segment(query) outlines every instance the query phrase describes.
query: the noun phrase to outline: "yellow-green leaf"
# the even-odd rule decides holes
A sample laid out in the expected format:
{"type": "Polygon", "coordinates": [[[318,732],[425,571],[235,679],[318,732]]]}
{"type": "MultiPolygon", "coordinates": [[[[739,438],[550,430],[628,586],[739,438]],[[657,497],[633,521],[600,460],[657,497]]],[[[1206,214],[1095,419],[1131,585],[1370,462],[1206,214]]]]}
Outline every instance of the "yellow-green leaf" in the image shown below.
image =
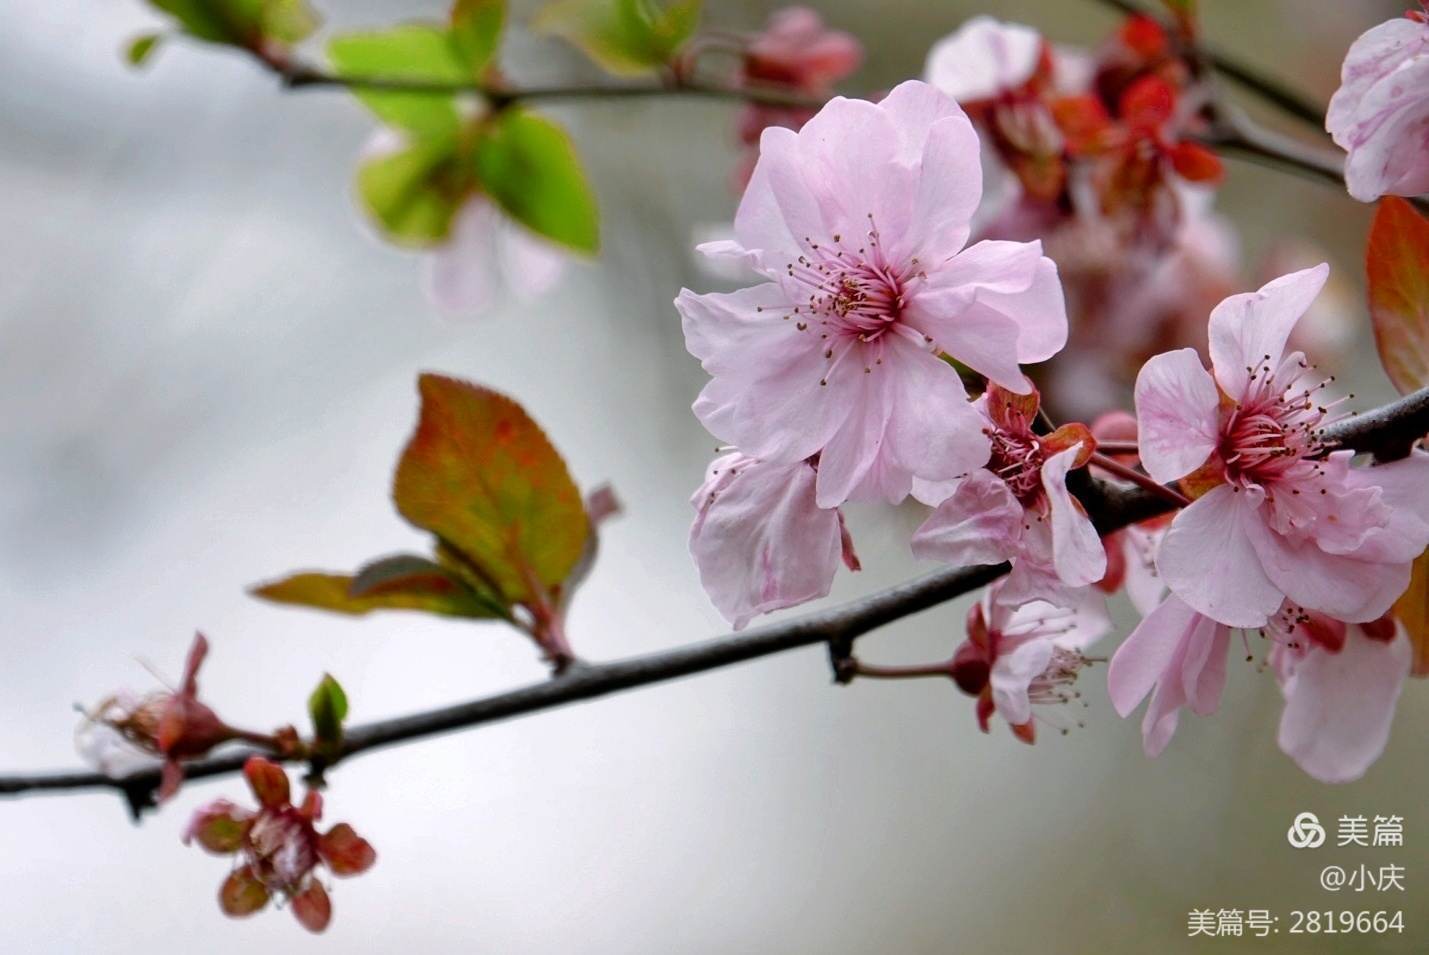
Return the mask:
{"type": "Polygon", "coordinates": [[[475,165],[481,188],[515,220],[551,240],[580,252],[595,253],[599,244],[598,212],[595,199],[582,169],[574,146],[560,125],[517,107],[502,111],[487,124],[475,150],[475,165]]]}
{"type": "Polygon", "coordinates": [[[160,44],[163,38],[163,34],[157,33],[150,33],[136,37],[130,42],[125,51],[125,58],[128,64],[134,67],[141,67],[150,58],[160,44]]]}
{"type": "Polygon", "coordinates": [[[320,749],[329,754],[337,751],[341,744],[343,733],[343,726],[348,710],[348,701],[343,687],[329,674],[325,674],[308,699],[308,709],[316,740],[320,749]]]}
{"type": "Polygon", "coordinates": [[[449,234],[452,220],[461,204],[469,197],[473,184],[472,170],[458,160],[454,141],[444,139],[409,142],[400,149],[369,158],[360,165],[357,175],[357,192],[364,208],[387,237],[398,244],[423,247],[441,242],[449,234]]]}
{"type": "Polygon", "coordinates": [[[1414,561],[1410,585],[1394,605],[1393,614],[1404,627],[1410,640],[1413,651],[1411,673],[1418,677],[1429,676],[1429,550],[1414,561]]]}
{"type": "Polygon", "coordinates": [[[210,42],[256,49],[265,40],[286,43],[295,43],[307,37],[316,29],[320,19],[305,0],[150,0],[151,5],[174,18],[186,33],[196,38],[210,42]]]}
{"type": "Polygon", "coordinates": [[[454,575],[432,576],[409,581],[405,586],[391,586],[358,594],[353,593],[354,576],[319,572],[303,572],[262,585],[251,590],[254,595],[273,602],[314,608],[352,615],[361,615],[378,610],[413,610],[448,616],[475,618],[490,618],[504,615],[498,609],[454,575]]]}
{"type": "Polygon", "coordinates": [[[539,427],[516,402],[494,391],[446,377],[425,373],[418,382],[422,400],[419,423],[398,464],[392,493],[399,512],[414,525],[430,532],[513,603],[542,599],[563,582],[579,560],[589,529],[581,497],[562,459],[539,427]]]}
{"type": "MultiPolygon", "coordinates": [[[[328,46],[329,58],[336,74],[348,78],[358,77],[374,80],[394,80],[441,85],[469,83],[472,76],[449,31],[441,25],[415,23],[398,26],[387,30],[344,34],[332,38],[328,46]]],[[[455,92],[448,91],[389,91],[357,87],[353,93],[385,123],[426,138],[455,136],[460,121],[455,92]]]]}
{"type": "Polygon", "coordinates": [[[498,47],[506,13],[506,0],[455,0],[451,14],[451,37],[455,48],[464,61],[467,70],[473,77],[480,78],[492,60],[498,47]]]}
{"type": "Polygon", "coordinates": [[[702,0],[675,0],[665,3],[655,0],[554,0],[541,10],[532,24],[538,31],[561,37],[581,49],[606,71],[619,75],[641,75],[669,63],[693,33],[698,23],[702,0]]]}
{"type": "Polygon", "coordinates": [[[1390,196],[1381,200],[1371,228],[1366,254],[1369,304],[1376,343],[1383,367],[1391,381],[1401,393],[1407,393],[1429,384],[1429,222],[1405,199],[1390,196]]]}

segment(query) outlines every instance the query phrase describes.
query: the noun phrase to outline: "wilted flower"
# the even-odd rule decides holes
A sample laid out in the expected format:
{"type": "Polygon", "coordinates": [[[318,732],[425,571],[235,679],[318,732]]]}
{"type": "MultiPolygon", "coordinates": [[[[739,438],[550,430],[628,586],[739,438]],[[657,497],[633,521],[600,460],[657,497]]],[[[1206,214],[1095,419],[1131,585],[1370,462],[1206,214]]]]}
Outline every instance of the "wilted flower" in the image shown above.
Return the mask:
{"type": "Polygon", "coordinates": [[[315,873],[320,863],[339,878],[363,873],[375,863],[375,850],[346,823],[340,823],[320,835],[314,826],[322,812],[322,797],[310,790],[300,807],[291,804],[288,778],[281,766],[255,755],[244,765],[244,774],[260,805],[257,811],[246,810],[223,798],[198,809],[183,835],[185,844],[197,841],[205,850],[218,855],[237,855],[239,864],[221,886],[219,897],[221,909],[231,917],[247,916],[263,908],[275,893],[289,901],[296,919],[310,932],[322,932],[331,919],[331,900],[315,873]]]}
{"type": "Polygon", "coordinates": [[[815,463],[808,461],[784,464],[762,462],[735,452],[714,460],[704,482],[690,501],[698,513],[690,531],[690,549],[700,572],[701,582],[715,605],[736,630],[745,626],[754,616],[826,596],[840,561],[853,571],[860,568],[840,510],[819,508],[815,502],[815,463]]]}
{"type": "Polygon", "coordinates": [[[922,82],[906,82],[879,104],[835,98],[797,134],[784,128],[765,131],[758,164],[735,219],[736,242],[703,247],[708,254],[739,256],[770,281],[736,293],[699,295],[683,289],[676,303],[683,319],[687,346],[713,377],[695,404],[695,413],[714,434],[760,460],[791,464],[819,454],[815,502],[828,509],[852,498],[900,501],[915,479],[945,482],[984,463],[989,445],[956,371],[938,356],[944,352],[1014,392],[1031,389],[1018,363],[1043,361],[1066,342],[1066,316],[1055,267],[1035,243],[983,242],[964,250],[981,183],[976,134],[957,104],[922,82]]]}
{"type": "MultiPolygon", "coordinates": [[[[223,722],[212,709],[198,699],[197,674],[208,650],[208,642],[202,634],[196,634],[187,658],[180,688],[172,692],[155,692],[142,696],[122,691],[101,702],[86,718],[89,728],[115,733],[138,750],[162,758],[163,766],[158,798],[162,802],[177,792],[182,780],[181,760],[200,756],[221,743],[248,735],[223,722]]],[[[105,741],[106,737],[86,730],[81,739],[81,750],[99,761],[101,770],[109,772],[126,762],[105,741]]]]}
{"type": "Polygon", "coordinates": [[[1336,143],[1348,152],[1344,176],[1351,196],[1368,203],[1386,194],[1413,196],[1429,191],[1429,15],[1416,11],[1366,30],[1351,46],[1342,66],[1341,85],[1329,103],[1325,125],[1336,143]]]}

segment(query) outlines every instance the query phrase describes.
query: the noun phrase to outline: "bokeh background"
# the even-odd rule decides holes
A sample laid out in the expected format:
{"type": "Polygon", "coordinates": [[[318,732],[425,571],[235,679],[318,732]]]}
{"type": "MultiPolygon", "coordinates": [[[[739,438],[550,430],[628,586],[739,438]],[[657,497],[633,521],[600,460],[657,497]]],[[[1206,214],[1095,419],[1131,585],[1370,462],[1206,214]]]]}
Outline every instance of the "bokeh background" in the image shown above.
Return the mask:
{"type": "MultiPolygon", "coordinates": [[[[605,254],[535,306],[458,322],[438,316],[419,293],[417,261],[372,239],[349,200],[352,161],[373,126],[358,105],[336,92],[285,93],[241,56],[176,42],[139,74],[120,64],[121,45],[156,21],[137,0],[0,0],[0,495],[0,771],[74,765],[72,703],[155,685],[142,660],[174,680],[195,627],[213,640],[203,692],[234,723],[301,722],[306,694],[323,670],[345,683],[360,722],[538,680],[544,672],[526,643],[498,628],[395,615],[352,620],[263,604],[244,594],[249,584],[298,567],[340,568],[420,543],[387,500],[390,470],[415,417],[415,373],[436,369],[513,392],[547,428],[586,487],[609,479],[627,504],[574,611],[572,631],[582,653],[599,660],[722,633],[685,551],[688,501],[714,445],[687,409],[704,379],[684,350],[671,300],[681,285],[715,287],[687,253],[693,233],[732,215],[733,107],[701,101],[595,103],[550,110],[571,125],[603,202],[605,254]]],[[[333,927],[313,939],[285,913],[229,922],[215,906],[226,863],[179,844],[188,811],[218,794],[247,797],[238,779],[189,784],[169,809],[133,827],[113,793],[0,801],[0,949],[9,952],[930,952],[1423,951],[1429,948],[1429,765],[1423,749],[1429,685],[1408,686],[1387,753],[1362,782],[1332,789],[1309,780],[1274,746],[1279,694],[1253,665],[1234,666],[1224,705],[1213,719],[1187,718],[1171,750],[1154,762],[1141,756],[1138,721],[1119,721],[1103,698],[1104,667],[1086,675],[1085,729],[1026,748],[1004,731],[978,733],[969,701],[944,683],[833,685],[816,648],[361,758],[332,773],[328,819],[352,821],[378,847],[380,863],[363,878],[336,884],[333,927]],[[1404,815],[1402,850],[1295,852],[1284,830],[1302,812],[1404,815]],[[1286,935],[1291,908],[1404,909],[1404,937],[1340,939],[1286,935]],[[1188,909],[1271,908],[1282,932],[1265,940],[1185,939],[1188,909]],[[1329,896],[1315,886],[1323,863],[1405,864],[1407,893],[1329,896]]],[[[865,3],[841,0],[816,5],[869,47],[856,88],[878,88],[919,73],[928,45],[977,11],[1033,23],[1058,42],[1095,43],[1115,21],[1095,0],[865,3]]],[[[1349,41],[1403,3],[1206,0],[1206,32],[1221,46],[1326,100],[1349,41]]],[[[1241,232],[1247,263],[1287,235],[1325,247],[1357,323],[1367,209],[1335,190],[1235,162],[1218,205],[1241,232]]],[[[834,597],[850,597],[920,572],[905,546],[920,511],[853,508],[851,521],[867,571],[840,577],[834,597]]],[[[872,659],[915,662],[945,655],[961,634],[962,603],[892,625],[860,645],[872,659]]],[[[521,80],[586,75],[578,55],[517,34],[505,62],[521,80]]],[[[339,28],[440,13],[440,2],[318,3],[339,28]]],[[[1323,357],[1324,364],[1351,369],[1364,405],[1388,396],[1388,383],[1361,351],[1323,357]]],[[[710,3],[710,22],[739,29],[763,23],[768,3],[710,3]]]]}

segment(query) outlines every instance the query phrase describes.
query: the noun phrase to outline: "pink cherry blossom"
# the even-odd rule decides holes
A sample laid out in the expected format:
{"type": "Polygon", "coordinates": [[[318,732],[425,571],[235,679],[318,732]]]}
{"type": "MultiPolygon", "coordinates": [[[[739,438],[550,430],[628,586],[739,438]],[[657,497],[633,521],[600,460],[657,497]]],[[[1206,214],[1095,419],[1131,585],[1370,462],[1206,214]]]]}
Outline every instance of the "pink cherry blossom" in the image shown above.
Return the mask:
{"type": "Polygon", "coordinates": [[[763,462],[734,451],[714,461],[691,502],[698,512],[690,533],[690,548],[700,573],[702,583],[716,607],[735,629],[741,629],[755,616],[827,596],[840,561],[856,572],[860,566],[839,510],[819,508],[815,501],[816,469],[808,460],[787,464],[763,462]]]}
{"type": "Polygon", "coordinates": [[[899,501],[909,493],[914,478],[943,482],[983,464],[989,446],[956,371],[938,356],[942,351],[1014,392],[1030,390],[1018,363],[1042,361],[1056,353],[1067,339],[1066,315],[1055,267],[1035,243],[983,242],[964,249],[981,184],[976,133],[958,105],[926,84],[910,80],[878,104],[836,97],[799,132],[772,128],[763,134],[759,161],[735,219],[736,241],[702,249],[710,254],[739,256],[769,281],[732,294],[681,293],[678,302],[688,347],[713,377],[695,404],[695,413],[713,434],[764,461],[792,463],[820,454],[815,496],[820,507],[834,507],[852,498],[899,501]]]}
{"type": "Polygon", "coordinates": [[[1071,688],[1081,670],[1089,663],[1082,652],[1111,628],[1103,597],[1090,590],[1084,591],[1071,605],[1061,606],[1043,601],[1026,602],[1014,609],[1000,593],[1003,582],[989,587],[968,615],[966,640],[959,647],[951,664],[951,675],[961,690],[977,698],[976,715],[983,732],[989,731],[989,719],[995,712],[1006,720],[1020,740],[1034,742],[1034,705],[1071,704],[1078,696],[1071,688]]]}
{"type": "Polygon", "coordinates": [[[263,908],[275,893],[287,899],[297,920],[312,933],[323,932],[331,918],[331,900],[315,873],[320,864],[340,878],[364,873],[377,859],[372,846],[344,822],[320,834],[315,825],[322,815],[322,796],[310,790],[300,806],[292,805],[288,777],[280,765],[255,755],[244,765],[244,774],[260,805],[256,813],[221,798],[198,809],[182,837],[185,844],[195,841],[210,854],[237,855],[241,862],[221,885],[219,899],[222,910],[231,917],[247,916],[263,908]]]}
{"type": "Polygon", "coordinates": [[[965,103],[988,99],[1016,88],[1027,82],[1036,72],[1044,50],[1043,39],[1035,29],[1019,24],[1001,22],[989,16],[977,16],[964,23],[958,30],[933,45],[924,71],[927,81],[956,100],[965,103]]]}
{"type": "Polygon", "coordinates": [[[1429,544],[1429,454],[1418,450],[1402,460],[1373,467],[1351,467],[1352,451],[1332,449],[1324,434],[1337,403],[1322,396],[1325,387],[1299,352],[1284,354],[1287,338],[1324,283],[1329,270],[1323,265],[1275,279],[1257,292],[1230,296],[1211,312],[1209,335],[1214,377],[1191,348],[1155,355],[1142,369],[1135,384],[1140,455],[1147,473],[1164,484],[1184,477],[1195,502],[1177,514],[1160,547],[1156,565],[1165,583],[1185,604],[1225,625],[1261,628],[1286,599],[1298,606],[1351,622],[1372,620],[1383,614],[1408,585],[1411,563],[1429,544]]]}
{"type": "Polygon", "coordinates": [[[1369,203],[1385,194],[1416,195],[1429,191],[1429,21],[1423,13],[1413,14],[1377,25],[1360,36],[1350,47],[1342,67],[1341,84],[1327,108],[1326,127],[1338,145],[1348,152],[1344,178],[1352,197],[1369,203]]]}
{"type": "Polygon", "coordinates": [[[1034,598],[1069,600],[1068,588],[1082,588],[1098,581],[1106,574],[1106,553],[1095,527],[1066,486],[1068,471],[1085,464],[1096,443],[1084,425],[1065,425],[1049,435],[1037,435],[1031,427],[1038,410],[1038,394],[1015,395],[993,384],[976,404],[993,447],[988,465],[959,480],[911,539],[914,555],[959,566],[1013,561],[1013,569],[1000,594],[1015,604],[1034,598]]]}
{"type": "Polygon", "coordinates": [[[1324,619],[1308,630],[1308,639],[1277,642],[1270,658],[1286,702],[1278,732],[1278,746],[1306,772],[1322,782],[1335,783],[1358,780],[1379,757],[1387,743],[1396,704],[1411,665],[1411,647],[1405,631],[1387,616],[1370,624],[1350,625],[1324,619]]]}

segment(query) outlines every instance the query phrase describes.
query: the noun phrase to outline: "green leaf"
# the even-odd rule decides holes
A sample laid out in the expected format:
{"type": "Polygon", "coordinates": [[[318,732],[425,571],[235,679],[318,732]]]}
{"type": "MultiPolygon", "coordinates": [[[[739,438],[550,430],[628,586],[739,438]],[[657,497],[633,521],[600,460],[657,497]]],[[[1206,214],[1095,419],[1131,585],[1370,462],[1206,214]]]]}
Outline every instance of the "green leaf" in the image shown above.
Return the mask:
{"type": "MultiPolygon", "coordinates": [[[[405,24],[384,31],[351,33],[337,36],[329,42],[328,53],[334,70],[339,76],[447,84],[470,83],[472,75],[450,32],[442,26],[431,24],[405,24]]],[[[460,120],[455,93],[449,92],[397,92],[354,88],[353,93],[384,122],[422,137],[443,137],[456,135],[460,120]]]]}
{"type": "Polygon", "coordinates": [[[272,602],[320,609],[352,615],[361,615],[378,610],[413,610],[448,616],[483,619],[504,616],[505,612],[490,598],[479,593],[457,575],[433,563],[435,571],[424,575],[411,575],[402,580],[389,580],[381,585],[354,592],[354,586],[363,573],[356,576],[316,572],[299,573],[254,588],[251,592],[256,596],[272,602]]]}
{"type": "Polygon", "coordinates": [[[321,19],[305,0],[266,0],[262,7],[261,22],[264,36],[288,43],[297,43],[313,34],[320,24],[321,19]]]}
{"type": "Polygon", "coordinates": [[[173,17],[188,35],[210,42],[256,49],[264,39],[286,43],[295,43],[309,36],[317,27],[320,19],[305,0],[150,0],[151,5],[173,17]]]}
{"type": "Polygon", "coordinates": [[[606,71],[619,75],[641,75],[669,63],[693,33],[698,23],[701,5],[700,0],[674,0],[665,4],[655,0],[553,0],[537,16],[533,24],[537,31],[561,37],[580,48],[606,71]]]}
{"type": "Polygon", "coordinates": [[[475,165],[482,188],[514,219],[547,238],[579,252],[594,253],[599,245],[598,213],[595,200],[570,139],[561,127],[538,115],[512,107],[491,118],[475,148],[475,165]]]}
{"type": "Polygon", "coordinates": [[[541,430],[517,403],[494,391],[438,375],[423,374],[418,382],[422,400],[419,423],[401,458],[394,478],[393,497],[399,512],[415,526],[434,533],[447,548],[512,602],[540,601],[567,578],[581,556],[589,528],[581,497],[562,459],[541,430]]]}
{"type": "Polygon", "coordinates": [[[148,33],[133,39],[125,50],[125,59],[130,66],[140,67],[150,58],[163,40],[163,33],[148,33]]]}
{"type": "Polygon", "coordinates": [[[336,752],[342,743],[343,726],[348,710],[348,700],[342,687],[329,673],[325,675],[309,697],[308,709],[319,751],[330,754],[336,752]]]}
{"type": "Polygon", "coordinates": [[[451,37],[455,48],[463,60],[470,75],[479,79],[491,62],[498,47],[506,13],[506,0],[455,0],[451,14],[451,37]]]}
{"type": "Polygon", "coordinates": [[[1367,269],[1369,304],[1376,344],[1383,367],[1394,386],[1402,393],[1408,393],[1429,384],[1429,222],[1405,199],[1387,196],[1381,200],[1371,227],[1367,249],[1367,269]]]}
{"type": "Polygon", "coordinates": [[[357,175],[357,192],[364,207],[387,236],[399,245],[430,246],[446,238],[457,210],[470,194],[473,184],[472,170],[458,161],[455,142],[451,140],[418,140],[399,150],[370,158],[360,165],[357,175]]]}

